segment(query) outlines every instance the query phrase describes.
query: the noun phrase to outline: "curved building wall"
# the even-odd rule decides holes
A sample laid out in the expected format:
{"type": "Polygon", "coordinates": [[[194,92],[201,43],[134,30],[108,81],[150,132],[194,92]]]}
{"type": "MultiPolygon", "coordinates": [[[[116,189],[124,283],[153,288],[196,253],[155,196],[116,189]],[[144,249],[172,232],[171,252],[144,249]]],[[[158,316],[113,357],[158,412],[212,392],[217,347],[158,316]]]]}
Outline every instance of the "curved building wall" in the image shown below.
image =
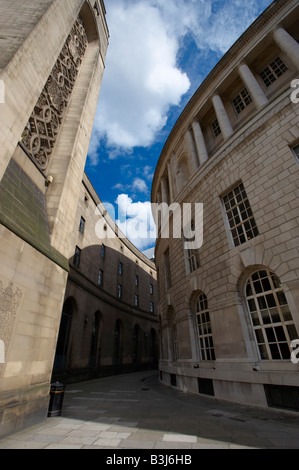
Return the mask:
{"type": "Polygon", "coordinates": [[[69,243],[69,260],[70,266],[55,357],[53,379],[66,382],[143,369],[156,369],[158,362],[158,322],[157,318],[158,294],[155,264],[140,252],[119,230],[104,207],[86,175],[85,174],[80,189],[80,195],[75,217],[75,223],[69,243]]]}
{"type": "MultiPolygon", "coordinates": [[[[160,368],[162,382],[184,390],[242,403],[298,410],[299,382],[297,360],[291,361],[292,341],[299,338],[299,243],[298,238],[299,106],[294,99],[294,80],[299,78],[299,9],[296,1],[279,1],[273,3],[241,37],[213,70],[194,95],[179,118],[167,140],[157,165],[152,190],[152,203],[178,204],[182,212],[184,203],[203,204],[203,230],[203,244],[198,248],[184,250],[184,237],[173,236],[179,219],[170,215],[170,236],[165,237],[161,228],[156,247],[156,258],[160,296],[161,351],[160,368]]],[[[201,231],[200,220],[194,214],[192,229],[201,231]]],[[[182,222],[181,229],[185,237],[189,238],[182,222]]]]}

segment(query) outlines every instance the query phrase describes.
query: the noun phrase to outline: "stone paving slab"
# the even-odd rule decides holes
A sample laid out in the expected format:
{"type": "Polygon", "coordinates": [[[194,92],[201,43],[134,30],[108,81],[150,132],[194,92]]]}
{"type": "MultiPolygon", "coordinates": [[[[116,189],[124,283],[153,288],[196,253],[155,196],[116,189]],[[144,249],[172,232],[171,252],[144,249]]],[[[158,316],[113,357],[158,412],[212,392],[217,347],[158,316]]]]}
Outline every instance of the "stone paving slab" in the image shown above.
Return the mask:
{"type": "Polygon", "coordinates": [[[124,451],[130,449],[168,450],[233,449],[299,449],[299,414],[280,412],[276,410],[263,410],[252,407],[241,406],[200,395],[185,394],[176,389],[164,386],[159,382],[157,373],[153,371],[109,377],[73,385],[67,386],[61,416],[47,419],[44,423],[0,440],[0,449],[100,449],[124,451]]]}

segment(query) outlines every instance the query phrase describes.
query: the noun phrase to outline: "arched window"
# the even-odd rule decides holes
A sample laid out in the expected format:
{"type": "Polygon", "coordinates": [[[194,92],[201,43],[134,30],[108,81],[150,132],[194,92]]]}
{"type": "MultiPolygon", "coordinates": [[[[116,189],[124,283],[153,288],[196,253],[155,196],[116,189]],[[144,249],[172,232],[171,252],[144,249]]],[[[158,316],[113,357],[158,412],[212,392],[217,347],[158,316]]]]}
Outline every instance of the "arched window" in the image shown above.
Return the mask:
{"type": "Polygon", "coordinates": [[[291,353],[290,346],[291,340],[299,338],[288,305],[286,298],[279,279],[273,272],[266,268],[252,274],[246,284],[246,298],[251,320],[261,359],[266,360],[290,360],[291,353]]]}
{"type": "Polygon", "coordinates": [[[215,360],[215,352],[213,340],[211,324],[207,298],[204,293],[200,293],[196,300],[195,309],[197,321],[199,340],[201,356],[201,360],[215,360]]]}

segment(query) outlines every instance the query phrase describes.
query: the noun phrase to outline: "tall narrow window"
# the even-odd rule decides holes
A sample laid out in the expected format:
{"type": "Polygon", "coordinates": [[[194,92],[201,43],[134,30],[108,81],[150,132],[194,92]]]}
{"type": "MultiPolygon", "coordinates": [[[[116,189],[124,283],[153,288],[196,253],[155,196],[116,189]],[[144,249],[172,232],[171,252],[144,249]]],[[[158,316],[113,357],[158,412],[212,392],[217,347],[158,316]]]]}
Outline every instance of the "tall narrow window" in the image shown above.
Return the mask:
{"type": "Polygon", "coordinates": [[[167,290],[171,288],[171,276],[170,263],[169,248],[165,251],[164,256],[165,275],[166,287],[167,290]]]}
{"type": "Polygon", "coordinates": [[[173,348],[173,360],[176,361],[179,359],[179,349],[178,345],[177,328],[177,324],[174,322],[172,325],[172,330],[173,348]]]}
{"type": "Polygon", "coordinates": [[[135,307],[139,307],[139,295],[135,294],[134,299],[134,305],[135,307]]]}
{"type": "Polygon", "coordinates": [[[118,284],[117,291],[118,298],[121,299],[122,297],[122,285],[120,284],[118,284]]]}
{"type": "Polygon", "coordinates": [[[103,284],[103,280],[104,274],[102,269],[99,269],[98,278],[98,286],[101,286],[102,288],[103,284]]]}
{"type": "Polygon", "coordinates": [[[240,184],[224,196],[223,200],[225,209],[229,224],[231,235],[235,246],[238,246],[259,235],[259,233],[256,224],[244,186],[240,184]]]}
{"type": "Polygon", "coordinates": [[[215,360],[215,353],[212,332],[210,317],[207,298],[205,294],[201,293],[198,297],[196,301],[196,313],[198,330],[199,340],[201,355],[201,360],[215,360]]]}
{"type": "Polygon", "coordinates": [[[152,296],[153,292],[153,284],[150,284],[150,293],[152,296]]]}
{"type": "Polygon", "coordinates": [[[76,246],[74,258],[74,265],[75,267],[79,267],[80,266],[81,254],[81,249],[77,246],[76,246]]]}
{"type": "Polygon", "coordinates": [[[122,275],[123,273],[123,263],[121,262],[119,262],[118,273],[118,274],[122,275]]]}
{"type": "Polygon", "coordinates": [[[105,246],[106,245],[102,244],[101,249],[101,256],[103,260],[105,256],[105,246]]]}
{"type": "Polygon", "coordinates": [[[82,234],[84,234],[85,224],[85,220],[81,215],[79,227],[79,232],[82,234]]]}
{"type": "Polygon", "coordinates": [[[139,283],[139,279],[138,275],[135,275],[135,286],[138,287],[139,283]]]}
{"type": "Polygon", "coordinates": [[[154,303],[152,300],[150,303],[150,313],[154,313],[154,303]]]}
{"type": "Polygon", "coordinates": [[[213,134],[215,138],[219,135],[221,134],[221,130],[218,120],[216,119],[212,124],[212,128],[213,134]]]}
{"type": "Polygon", "coordinates": [[[199,252],[198,249],[188,249],[187,252],[187,257],[188,261],[189,271],[191,273],[198,269],[200,266],[199,252]]]}
{"type": "Polygon", "coordinates": [[[273,272],[268,269],[264,269],[256,272],[250,276],[246,286],[246,298],[253,328],[261,359],[264,360],[279,360],[281,359],[290,360],[291,355],[290,342],[299,337],[291,315],[286,298],[278,277],[273,272]]]}

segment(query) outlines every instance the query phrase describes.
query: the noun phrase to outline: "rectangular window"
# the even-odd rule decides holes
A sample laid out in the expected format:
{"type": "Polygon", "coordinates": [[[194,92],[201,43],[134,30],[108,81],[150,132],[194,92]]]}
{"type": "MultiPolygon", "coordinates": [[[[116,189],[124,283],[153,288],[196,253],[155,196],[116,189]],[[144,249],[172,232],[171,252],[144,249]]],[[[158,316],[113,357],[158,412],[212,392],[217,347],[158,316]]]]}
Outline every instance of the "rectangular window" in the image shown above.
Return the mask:
{"type": "Polygon", "coordinates": [[[117,293],[118,298],[121,299],[122,297],[122,285],[118,284],[117,293]]]}
{"type": "Polygon", "coordinates": [[[187,252],[187,256],[189,268],[190,273],[196,271],[200,266],[199,253],[197,249],[188,249],[187,252]]]}
{"type": "Polygon", "coordinates": [[[139,306],[139,295],[135,294],[134,299],[134,306],[137,307],[139,306]]]}
{"type": "Polygon", "coordinates": [[[137,287],[139,284],[139,279],[138,275],[135,275],[135,286],[137,287]]]}
{"type": "Polygon", "coordinates": [[[284,73],[288,70],[288,68],[285,64],[280,57],[278,57],[272,61],[261,73],[260,71],[260,76],[264,83],[267,88],[280,77],[284,73]]]}
{"type": "Polygon", "coordinates": [[[119,262],[121,263],[119,263],[118,274],[122,275],[123,273],[123,263],[119,262]]]}
{"type": "Polygon", "coordinates": [[[153,284],[150,284],[150,293],[152,296],[153,292],[153,284]]]}
{"type": "Polygon", "coordinates": [[[79,227],[79,232],[82,234],[84,234],[85,223],[85,219],[82,217],[81,216],[79,227]]]}
{"type": "Polygon", "coordinates": [[[79,267],[80,266],[81,250],[78,246],[76,246],[74,258],[74,265],[75,267],[79,267]]]}
{"type": "Polygon", "coordinates": [[[154,313],[154,302],[151,301],[150,304],[150,312],[153,313],[154,313]]]}
{"type": "Polygon", "coordinates": [[[259,235],[255,220],[249,203],[245,189],[242,183],[232,190],[223,198],[224,206],[228,220],[232,238],[235,246],[238,246],[259,235]]]}
{"type": "Polygon", "coordinates": [[[99,269],[98,278],[98,285],[101,286],[103,285],[103,270],[101,269],[99,269]]]}
{"type": "Polygon", "coordinates": [[[214,136],[215,137],[217,137],[220,133],[221,135],[221,130],[218,120],[216,119],[212,124],[212,128],[214,136]]]}
{"type": "Polygon", "coordinates": [[[171,276],[170,263],[169,250],[168,248],[164,254],[164,260],[166,283],[166,288],[167,290],[171,288],[171,276]]]}
{"type": "Polygon", "coordinates": [[[105,256],[105,246],[106,245],[102,244],[101,249],[101,256],[103,260],[105,256]]]}
{"type": "Polygon", "coordinates": [[[244,88],[233,100],[233,104],[236,112],[239,114],[252,102],[252,100],[246,88],[244,88]]]}

